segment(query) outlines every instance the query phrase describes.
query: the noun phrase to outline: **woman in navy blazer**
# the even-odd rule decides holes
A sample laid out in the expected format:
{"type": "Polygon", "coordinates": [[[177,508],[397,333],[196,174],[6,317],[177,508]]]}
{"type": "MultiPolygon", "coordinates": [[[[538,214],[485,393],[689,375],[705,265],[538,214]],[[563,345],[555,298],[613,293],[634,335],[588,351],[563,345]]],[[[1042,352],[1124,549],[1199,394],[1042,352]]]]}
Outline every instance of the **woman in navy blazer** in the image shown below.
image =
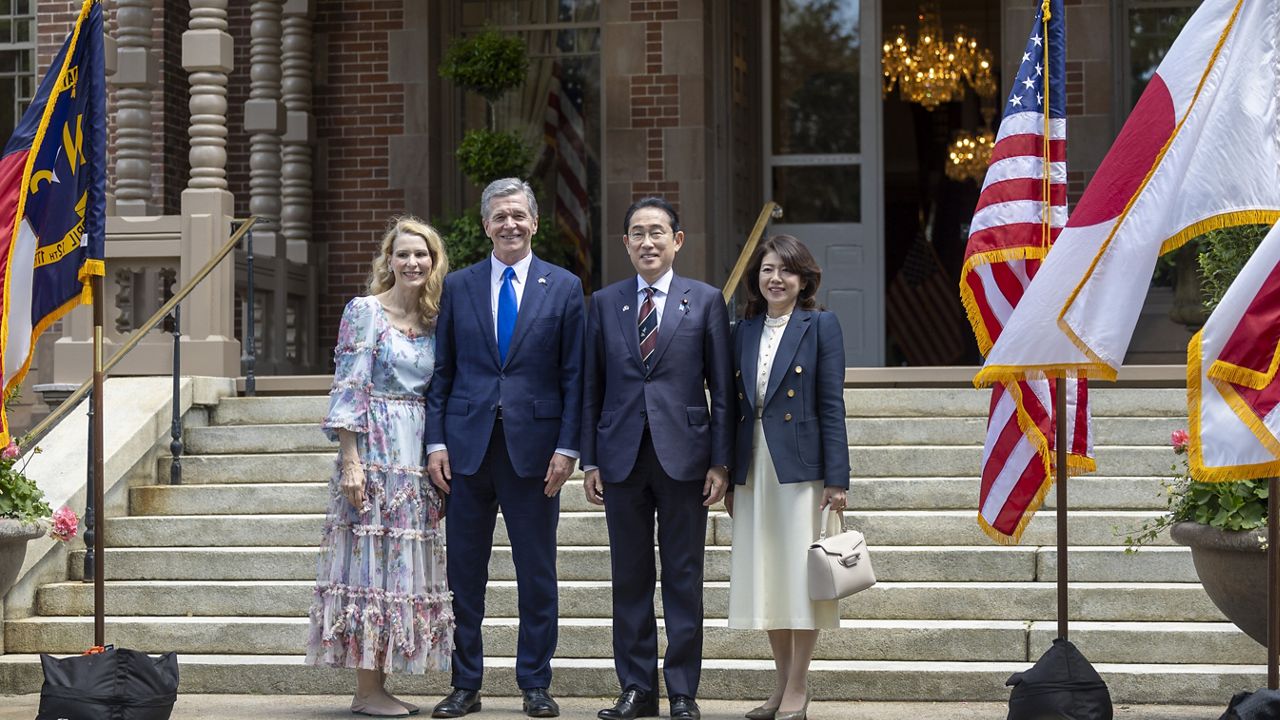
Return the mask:
{"type": "Polygon", "coordinates": [[[805,558],[810,544],[819,537],[823,507],[835,513],[844,511],[850,472],[843,392],[845,361],[841,328],[834,313],[817,308],[815,297],[822,273],[809,250],[793,236],[777,235],[759,245],[744,276],[747,311],[733,332],[738,408],[735,463],[726,507],[733,519],[733,542],[728,625],[733,628],[767,630],[777,672],[776,689],[763,704],[745,714],[753,720],[804,720],[808,705],[807,673],[820,628],[839,628],[837,602],[809,600],[805,558]]]}

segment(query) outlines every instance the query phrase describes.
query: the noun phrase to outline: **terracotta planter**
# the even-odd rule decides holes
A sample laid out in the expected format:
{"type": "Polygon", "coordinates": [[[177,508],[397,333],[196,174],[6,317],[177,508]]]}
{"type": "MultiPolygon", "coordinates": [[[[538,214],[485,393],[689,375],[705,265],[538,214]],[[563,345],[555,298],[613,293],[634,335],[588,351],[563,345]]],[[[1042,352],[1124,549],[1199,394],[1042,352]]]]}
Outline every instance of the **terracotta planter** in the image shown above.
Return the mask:
{"type": "Polygon", "coordinates": [[[33,524],[25,524],[13,519],[0,519],[0,599],[6,594],[16,579],[24,559],[27,542],[42,535],[44,530],[33,524]]]}
{"type": "Polygon", "coordinates": [[[1266,555],[1263,545],[1266,536],[1265,529],[1241,532],[1225,532],[1203,524],[1188,521],[1175,524],[1171,529],[1171,537],[1177,543],[1190,547],[1195,568],[1203,586],[1210,598],[1229,620],[1256,641],[1265,646],[1267,639],[1267,578],[1266,555]]]}

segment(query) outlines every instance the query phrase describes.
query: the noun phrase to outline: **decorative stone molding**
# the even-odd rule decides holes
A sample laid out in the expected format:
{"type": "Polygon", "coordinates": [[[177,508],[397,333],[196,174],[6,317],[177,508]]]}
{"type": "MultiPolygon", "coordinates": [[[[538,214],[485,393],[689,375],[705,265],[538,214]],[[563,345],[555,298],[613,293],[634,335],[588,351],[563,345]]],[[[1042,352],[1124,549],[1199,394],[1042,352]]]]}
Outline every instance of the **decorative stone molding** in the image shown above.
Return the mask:
{"type": "Polygon", "coordinates": [[[283,138],[282,167],[282,199],[281,222],[289,259],[296,262],[307,262],[313,258],[308,249],[312,231],[313,173],[312,148],[315,135],[314,127],[312,83],[312,21],[314,10],[314,0],[286,0],[283,10],[282,67],[282,96],[287,115],[286,130],[283,138]]]}
{"type": "MultiPolygon", "coordinates": [[[[250,134],[250,213],[269,221],[279,221],[281,213],[281,137],[285,124],[284,105],[281,101],[281,64],[282,0],[257,0],[250,5],[250,94],[244,108],[244,127],[250,134]]],[[[269,244],[264,243],[263,251],[270,252],[269,244]]]]}
{"type": "Polygon", "coordinates": [[[117,122],[115,208],[119,215],[150,215],[156,211],[151,181],[153,138],[151,103],[158,73],[152,51],[152,28],[154,17],[151,0],[117,0],[117,24],[116,71],[111,80],[117,89],[117,122]]]}
{"type": "Polygon", "coordinates": [[[227,96],[228,75],[232,68],[232,39],[227,30],[227,0],[191,0],[189,30],[183,34],[182,60],[184,69],[190,71],[190,148],[189,155],[191,171],[188,187],[192,189],[226,189],[227,96]]]}

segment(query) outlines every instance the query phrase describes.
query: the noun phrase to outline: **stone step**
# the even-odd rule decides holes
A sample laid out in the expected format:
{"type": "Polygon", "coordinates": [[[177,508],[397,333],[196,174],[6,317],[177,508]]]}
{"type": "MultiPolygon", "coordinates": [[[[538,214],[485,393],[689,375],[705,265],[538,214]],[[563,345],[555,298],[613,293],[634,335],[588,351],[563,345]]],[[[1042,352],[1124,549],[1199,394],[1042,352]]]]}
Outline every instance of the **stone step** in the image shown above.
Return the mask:
{"type": "MultiPolygon", "coordinates": [[[[949,388],[845,388],[844,393],[847,417],[881,417],[904,418],[935,417],[988,417],[991,390],[987,389],[949,388]]],[[[1186,418],[1186,389],[1170,388],[1117,389],[1105,383],[1094,383],[1089,392],[1091,411],[1094,418],[1113,417],[1157,417],[1186,418]]]]}
{"type": "MultiPolygon", "coordinates": [[[[294,483],[313,483],[327,480],[335,469],[336,453],[332,449],[323,452],[275,454],[186,455],[180,458],[184,486],[215,484],[294,483]]],[[[157,478],[168,479],[171,459],[168,455],[157,458],[157,478]]]]}
{"type": "MultiPolygon", "coordinates": [[[[227,514],[223,515],[163,515],[114,518],[107,522],[104,538],[108,547],[305,546],[319,544],[323,514],[227,514]]],[[[847,525],[864,532],[873,551],[878,546],[944,545],[987,546],[992,543],[975,522],[975,511],[858,511],[848,513],[847,525]]],[[[1079,510],[1070,514],[1070,542],[1074,545],[1118,545],[1144,521],[1159,516],[1158,511],[1131,511],[1079,510]]],[[[601,512],[561,512],[557,537],[560,546],[600,546],[608,544],[605,517],[601,512]]],[[[1027,546],[1057,544],[1054,513],[1041,512],[1028,527],[1021,542],[1027,546]]],[[[732,545],[732,521],[726,513],[714,511],[709,515],[705,539],[708,545],[732,545]]],[[[496,545],[509,545],[502,516],[498,517],[494,536],[496,545]]],[[[1171,544],[1166,534],[1162,535],[1154,544],[1171,544]]]]}
{"type": "MultiPolygon", "coordinates": [[[[821,632],[814,659],[945,660],[1026,661],[1027,631],[1025,623],[1012,621],[843,620],[839,629],[821,632]]],[[[106,641],[140,651],[154,653],[175,650],[181,653],[217,654],[222,653],[294,654],[305,650],[309,621],[307,617],[163,617],[112,617],[106,641]]],[[[17,620],[5,624],[5,651],[71,653],[81,651],[86,636],[92,637],[93,618],[55,617],[17,620]]],[[[556,657],[561,658],[612,658],[612,620],[560,618],[556,657]]],[[[765,632],[730,630],[722,619],[705,624],[703,657],[707,659],[770,659],[771,655],[765,632]]],[[[484,630],[484,651],[496,656],[512,656],[516,654],[518,619],[506,618],[486,623],[484,630]]],[[[659,622],[659,653],[665,649],[665,631],[659,622]]]]}
{"type": "MultiPolygon", "coordinates": [[[[948,445],[965,446],[982,443],[986,433],[987,417],[921,417],[904,421],[901,417],[878,418],[846,418],[846,435],[851,446],[910,445],[948,445]]],[[[1112,418],[1095,418],[1093,430],[1096,443],[1108,445],[1138,445],[1169,446],[1170,434],[1175,430],[1187,428],[1184,418],[1148,417],[1116,417],[1112,418]]]]}
{"type": "MultiPolygon", "coordinates": [[[[1034,661],[1057,634],[1056,622],[1033,622],[1007,621],[845,620],[839,629],[821,631],[814,655],[815,660],[1000,661],[1034,661]]],[[[1230,623],[1193,623],[1083,622],[1072,625],[1073,640],[1093,662],[1265,664],[1266,650],[1230,623]]],[[[123,617],[111,618],[107,642],[152,654],[173,650],[183,653],[289,655],[304,649],[310,620],[305,617],[123,617]]],[[[5,648],[11,652],[78,653],[94,627],[92,617],[51,617],[16,620],[5,624],[5,648]]],[[[556,658],[613,658],[611,618],[560,618],[556,658]]],[[[725,620],[710,620],[704,624],[704,659],[770,660],[771,656],[765,632],[729,629],[725,620]]],[[[519,620],[501,617],[484,623],[484,651],[495,656],[513,656],[516,651],[519,620]]],[[[664,624],[659,622],[659,654],[666,648],[664,624]]]]}
{"type": "Polygon", "coordinates": [[[329,410],[329,399],[327,395],[311,396],[241,397],[224,397],[214,409],[211,418],[211,425],[254,425],[284,423],[293,424],[309,423],[316,427],[329,410]]]}
{"type": "MultiPolygon", "coordinates": [[[[976,475],[980,472],[982,452],[982,436],[973,439],[974,446],[911,445],[855,446],[849,449],[853,477],[960,477],[976,475]]],[[[1149,477],[1167,475],[1177,458],[1166,444],[1162,446],[1097,446],[1096,453],[1098,471],[1108,476],[1133,477],[1149,477]]]]}
{"type": "MultiPolygon", "coordinates": [[[[1056,620],[1056,585],[1050,582],[881,582],[866,591],[841,601],[841,616],[850,619],[905,620],[1056,620]]],[[[277,616],[306,616],[315,581],[155,581],[107,581],[105,611],[108,615],[277,616]]],[[[1198,583],[1094,583],[1074,582],[1069,585],[1070,619],[1083,621],[1178,622],[1220,622],[1225,620],[1198,583]]],[[[561,618],[611,618],[610,583],[601,581],[561,581],[558,588],[561,618]]],[[[62,582],[41,586],[37,598],[37,612],[42,616],[91,616],[93,612],[93,586],[82,582],[62,582]]],[[[490,580],[485,601],[490,618],[514,617],[518,614],[515,581],[490,580]]],[[[729,583],[708,580],[704,590],[705,615],[709,618],[726,618],[729,583]]],[[[655,602],[660,614],[662,605],[659,591],[655,602]]]]}
{"type": "MultiPolygon", "coordinates": [[[[108,580],[310,580],[316,578],[317,547],[214,547],[158,548],[107,548],[104,568],[108,580]]],[[[968,547],[880,546],[874,551],[876,578],[883,582],[1056,582],[1056,551],[1051,548],[988,546],[968,547]]],[[[1131,555],[1116,547],[1075,547],[1070,550],[1072,582],[1106,582],[1120,577],[1132,582],[1197,582],[1197,577],[1187,547],[1150,547],[1131,555]]],[[[607,581],[611,578],[609,548],[592,546],[558,548],[557,569],[559,580],[607,581]]],[[[714,546],[707,549],[703,575],[708,582],[730,580],[730,547],[714,546]]],[[[516,576],[510,547],[495,547],[489,566],[489,578],[496,580],[514,580],[516,576]]],[[[71,579],[82,579],[84,550],[72,551],[69,560],[71,579]]]]}
{"type": "MultiPolygon", "coordinates": [[[[184,485],[141,485],[130,490],[131,512],[136,515],[258,513],[281,514],[326,512],[328,499],[326,474],[316,474],[309,478],[296,477],[251,482],[242,477],[224,483],[194,482],[189,478],[192,460],[204,461],[238,456],[199,456],[183,460],[184,485]]],[[[852,478],[850,487],[849,507],[862,510],[918,509],[923,510],[973,510],[977,507],[980,480],[976,477],[852,478]]],[[[1167,497],[1163,483],[1167,479],[1158,477],[1097,477],[1089,475],[1070,478],[1071,510],[1100,509],[1163,510],[1167,497]]],[[[579,474],[575,473],[561,491],[561,512],[603,512],[603,507],[587,503],[579,474]]],[[[332,467],[332,457],[316,465],[327,473],[332,467]]],[[[1046,499],[1046,508],[1055,507],[1056,493],[1050,492],[1046,499]]],[[[162,460],[163,477],[167,479],[168,463],[162,460]]],[[[211,480],[206,474],[198,479],[211,480]]]]}
{"type": "MultiPolygon", "coordinates": [[[[316,452],[335,449],[338,443],[327,440],[316,422],[301,424],[235,425],[186,428],[184,436],[185,450],[192,454],[242,454],[316,452]]],[[[924,417],[905,422],[900,418],[854,418],[846,418],[846,435],[851,446],[914,445],[948,445],[967,446],[982,443],[987,422],[985,417],[944,418],[924,417]]],[[[1096,419],[1094,425],[1095,442],[1108,445],[1144,445],[1167,446],[1171,431],[1187,426],[1185,420],[1178,418],[1121,417],[1096,419]]]]}
{"type": "MultiPolygon", "coordinates": [[[[1027,669],[1028,662],[919,662],[868,660],[815,660],[809,669],[809,684],[815,700],[874,701],[921,700],[1007,703],[1009,692],[1003,683],[1013,673],[1027,669]]],[[[1194,704],[1224,708],[1234,692],[1266,686],[1266,665],[1162,664],[1127,664],[1097,663],[1094,668],[1105,678],[1114,704],[1194,704]]],[[[351,684],[351,670],[305,666],[303,655],[188,655],[181,656],[183,694],[213,693],[292,694],[330,694],[351,684]]],[[[698,697],[743,702],[766,697],[774,686],[775,670],[771,660],[709,660],[703,663],[698,697]]],[[[611,659],[555,659],[553,693],[565,697],[613,698],[618,690],[611,659]]],[[[38,655],[14,653],[0,656],[0,686],[15,694],[39,692],[43,679],[38,655]]],[[[449,673],[430,672],[423,675],[397,675],[393,681],[395,691],[402,696],[442,697],[448,690],[449,673]]],[[[492,695],[516,693],[514,657],[488,657],[485,664],[484,688],[492,695]]]]}

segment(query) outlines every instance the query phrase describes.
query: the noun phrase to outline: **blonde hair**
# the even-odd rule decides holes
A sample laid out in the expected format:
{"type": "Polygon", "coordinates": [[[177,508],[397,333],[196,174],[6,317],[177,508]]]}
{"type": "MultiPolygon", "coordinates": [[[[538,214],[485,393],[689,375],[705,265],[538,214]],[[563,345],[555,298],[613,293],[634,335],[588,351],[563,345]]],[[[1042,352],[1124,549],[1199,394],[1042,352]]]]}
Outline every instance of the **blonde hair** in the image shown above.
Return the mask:
{"type": "Polygon", "coordinates": [[[419,310],[422,321],[429,328],[434,327],[438,314],[444,279],[448,271],[448,260],[443,241],[438,232],[427,223],[412,215],[395,217],[382,238],[378,254],[374,258],[367,282],[368,295],[378,295],[395,285],[395,277],[390,268],[389,260],[393,252],[395,239],[402,233],[418,236],[425,240],[433,264],[422,288],[419,300],[419,310]]]}

